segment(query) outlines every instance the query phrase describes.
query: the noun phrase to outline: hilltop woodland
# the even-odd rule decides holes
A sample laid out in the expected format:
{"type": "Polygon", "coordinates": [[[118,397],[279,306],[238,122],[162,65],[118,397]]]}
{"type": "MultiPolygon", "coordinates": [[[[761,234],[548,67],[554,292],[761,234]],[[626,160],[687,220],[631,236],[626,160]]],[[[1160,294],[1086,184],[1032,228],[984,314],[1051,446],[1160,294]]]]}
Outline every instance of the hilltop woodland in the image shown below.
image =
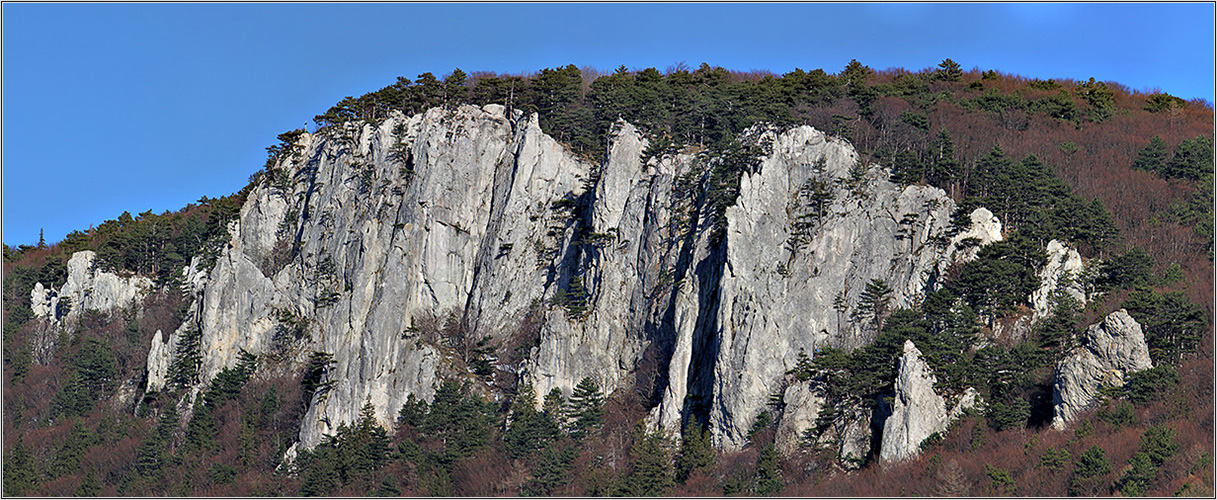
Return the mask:
{"type": "MultiPolygon", "coordinates": [[[[503,385],[494,401],[476,388],[493,369],[485,359],[511,360],[517,346],[481,342],[469,351],[472,380],[444,382],[431,403],[411,399],[392,430],[380,427],[368,413],[313,450],[301,454],[293,471],[277,467],[330,361],[324,352],[295,377],[250,378],[261,359],[250,355],[211,382],[188,413],[173,405],[197,373],[179,360],[171,387],[124,406],[115,394],[139,390],[152,334],[180,325],[187,305],[179,289],[181,270],[194,256],[213,262],[250,188],[276,178],[273,159],[288,150],[297,131],[284,133],[248,187],[228,197],[203,199],[176,212],[125,214],[54,244],[3,246],[4,495],[776,495],[1213,495],[1213,104],[1129,89],[1112,82],[1031,79],[990,70],[965,71],[949,58],[933,69],[875,71],[854,60],[839,72],[742,73],[709,66],[601,72],[569,66],[519,76],[455,71],[441,79],[427,73],[339,103],[315,119],[318,131],[439,106],[497,103],[539,115],[543,129],[586,159],[599,164],[614,124],[621,117],[639,126],[653,142],[647,156],[699,150],[722,159],[700,179],[710,220],[731,204],[751,151],[737,139],[748,127],[809,125],[852,142],[868,163],[885,166],[899,182],[943,188],[961,206],[955,222],[964,225],[972,206],[986,206],[1002,218],[1006,240],[983,248],[977,260],[952,270],[941,287],[913,311],[887,308],[887,284],[872,281],[859,317],[873,327],[874,343],[851,351],[828,349],[792,370],[792,378],[827,388],[826,419],[837,412],[875,408],[890,394],[899,345],[913,338],[937,373],[940,393],[976,386],[989,404],[924,444],[920,457],[880,468],[872,455],[847,474],[811,433],[799,453],[783,458],[772,445],[779,398],[757,420],[749,445],[739,452],[715,453],[700,418],[690,418],[680,440],[646,431],[639,423],[656,397],[656,361],[639,365],[634,384],[606,395],[588,379],[569,398],[503,385]],[[1050,430],[1052,369],[1086,326],[1123,306],[1143,325],[1156,368],[1138,375],[1065,431],[1050,430]],[[88,310],[52,353],[36,352],[29,290],[36,283],[62,285],[67,257],[83,248],[95,250],[106,268],[153,277],[159,288],[141,303],[111,316],[88,310]],[[1052,317],[1019,342],[998,337],[981,349],[977,341],[1028,310],[1027,298],[1052,238],[1072,242],[1093,264],[1080,279],[1096,299],[1084,306],[1061,298],[1052,317]]],[[[533,314],[520,320],[523,336],[539,327],[533,314]]],[[[279,318],[289,328],[301,318],[279,318]]]]}

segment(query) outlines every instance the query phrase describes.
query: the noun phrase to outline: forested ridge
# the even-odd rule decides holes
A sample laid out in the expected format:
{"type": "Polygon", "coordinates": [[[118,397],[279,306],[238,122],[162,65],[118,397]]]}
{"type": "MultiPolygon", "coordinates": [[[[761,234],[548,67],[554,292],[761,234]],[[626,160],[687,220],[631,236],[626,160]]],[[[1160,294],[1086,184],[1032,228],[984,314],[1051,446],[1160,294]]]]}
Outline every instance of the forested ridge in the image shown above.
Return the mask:
{"type": "MultiPolygon", "coordinates": [[[[716,453],[699,423],[692,419],[678,440],[643,427],[648,397],[646,386],[605,394],[588,378],[572,394],[534,394],[521,387],[498,403],[456,380],[443,383],[432,402],[412,400],[402,407],[392,436],[369,413],[285,469],[280,462],[330,360],[318,352],[304,372],[268,381],[249,378],[260,360],[249,354],[210,383],[184,426],[172,403],[185,383],[139,401],[132,413],[107,404],[124,384],[140,385],[152,333],[174,330],[185,316],[180,269],[198,255],[207,267],[227,239],[227,227],[254,185],[278,182],[274,158],[289,153],[298,131],[284,132],[243,191],[162,214],[126,214],[52,244],[4,246],[4,495],[577,495],[1029,495],[1213,495],[1213,211],[1213,106],[1207,102],[1130,89],[1113,82],[1032,79],[985,69],[966,71],[949,58],[933,69],[876,71],[854,60],[840,71],[739,72],[713,67],[601,71],[569,65],[523,76],[454,71],[440,79],[428,72],[358,97],[347,97],[314,119],[318,133],[362,121],[377,123],[395,111],[409,115],[440,106],[499,104],[539,115],[543,130],[592,163],[600,163],[617,119],[633,122],[651,139],[650,157],[696,150],[724,158],[703,182],[708,213],[720,215],[734,200],[741,175],[761,152],[739,137],[756,125],[780,128],[806,124],[852,142],[867,163],[885,166],[897,183],[939,186],[959,204],[954,223],[963,228],[973,207],[987,207],[1001,219],[1006,239],[982,248],[976,260],[954,268],[915,309],[888,308],[886,284],[876,279],[866,289],[864,313],[848,319],[871,328],[875,342],[851,351],[827,349],[802,361],[791,376],[827,387],[829,404],[820,419],[886,404],[904,339],[915,341],[948,394],[974,386],[989,403],[925,444],[920,458],[881,467],[871,458],[846,475],[811,435],[797,454],[783,457],[773,448],[775,421],[763,413],[742,452],[716,453]],[[1050,431],[1052,370],[1085,327],[1123,307],[1143,326],[1155,368],[1132,376],[1124,389],[1108,391],[1106,403],[1062,431],[1050,431]],[[58,287],[73,251],[94,249],[105,268],[152,277],[158,288],[139,307],[110,316],[88,312],[48,360],[34,359],[30,290],[36,282],[58,287]],[[1026,313],[1051,239],[1069,242],[1096,265],[1081,280],[1096,300],[1084,305],[1059,296],[1052,316],[1019,342],[980,342],[1000,324],[1026,313]]],[[[520,329],[536,328],[526,316],[520,329]]]]}

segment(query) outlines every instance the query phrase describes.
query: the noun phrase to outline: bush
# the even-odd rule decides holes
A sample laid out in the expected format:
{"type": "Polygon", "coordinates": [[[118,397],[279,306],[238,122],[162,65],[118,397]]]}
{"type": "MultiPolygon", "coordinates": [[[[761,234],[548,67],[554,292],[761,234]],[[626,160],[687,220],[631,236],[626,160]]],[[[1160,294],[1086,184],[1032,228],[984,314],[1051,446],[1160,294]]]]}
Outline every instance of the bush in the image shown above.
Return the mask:
{"type": "MultiPolygon", "coordinates": [[[[1177,370],[1170,364],[1161,364],[1150,369],[1131,374],[1125,386],[1125,391],[1129,400],[1138,405],[1143,405],[1160,398],[1175,388],[1179,382],[1179,376],[1177,370]]],[[[1131,407],[1127,410],[1131,413],[1131,407]]]]}
{"type": "Polygon", "coordinates": [[[990,405],[987,416],[989,424],[992,428],[998,431],[1015,428],[1022,428],[1030,417],[1030,404],[1025,400],[1021,398],[1016,398],[1009,403],[994,403],[990,405]]]}

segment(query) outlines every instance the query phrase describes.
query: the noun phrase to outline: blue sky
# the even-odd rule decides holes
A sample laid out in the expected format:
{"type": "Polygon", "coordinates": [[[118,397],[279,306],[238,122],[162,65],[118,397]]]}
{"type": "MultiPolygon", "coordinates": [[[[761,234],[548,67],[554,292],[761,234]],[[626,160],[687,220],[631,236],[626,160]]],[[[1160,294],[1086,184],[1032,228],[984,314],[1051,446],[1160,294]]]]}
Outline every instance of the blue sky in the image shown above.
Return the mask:
{"type": "Polygon", "coordinates": [[[1214,99],[1214,7],[1212,3],[1161,4],[322,4],[24,4],[3,4],[3,241],[11,245],[37,243],[40,227],[52,243],[70,232],[131,212],[175,210],[203,196],[222,196],[239,190],[263,162],[278,133],[303,126],[346,95],[359,95],[426,71],[442,76],[454,68],[519,73],[570,64],[608,69],[623,65],[633,69],[705,62],[737,70],[764,69],[780,74],[799,68],[839,72],[853,57],[874,68],[928,69],[949,56],[966,68],[992,69],[1031,77],[1112,80],[1136,89],[1156,88],[1184,98],[1214,99]]]}

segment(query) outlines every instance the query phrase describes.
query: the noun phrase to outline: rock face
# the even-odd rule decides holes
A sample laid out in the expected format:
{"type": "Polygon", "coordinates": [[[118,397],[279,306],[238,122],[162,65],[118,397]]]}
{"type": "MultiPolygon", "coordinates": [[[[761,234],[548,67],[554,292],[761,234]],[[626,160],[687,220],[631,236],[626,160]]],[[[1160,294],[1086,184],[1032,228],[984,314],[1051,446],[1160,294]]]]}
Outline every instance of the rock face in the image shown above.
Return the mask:
{"type": "Polygon", "coordinates": [[[819,413],[824,403],[824,398],[815,393],[807,383],[796,383],[791,385],[785,390],[783,400],[786,406],[775,433],[775,444],[783,454],[789,454],[795,451],[801,443],[804,431],[813,428],[819,413]]]}
{"type": "MultiPolygon", "coordinates": [[[[741,447],[754,418],[781,385],[801,348],[811,355],[820,346],[854,347],[871,340],[871,326],[847,327],[868,281],[881,278],[892,289],[891,306],[911,306],[936,285],[949,266],[974,254],[976,246],[1000,239],[1000,223],[986,209],[975,210],[970,227],[951,232],[952,201],[938,188],[894,185],[881,168],[856,169],[857,155],[848,144],[805,126],[782,132],[756,129],[745,139],[766,149],[758,166],[742,174],[738,199],[721,215],[711,212],[704,186],[719,159],[694,150],[643,159],[649,143],[631,124],[616,124],[604,163],[592,166],[540,131],[537,117],[492,105],[431,110],[408,118],[397,113],[377,124],[333,125],[318,134],[302,134],[249,193],[238,219],[229,225],[230,240],[209,271],[196,262],[184,271],[193,303],[185,323],[166,338],[155,338],[148,357],[150,391],[164,386],[183,339],[197,338],[202,361],[198,389],[245,351],[262,357],[258,376],[298,374],[315,351],[333,355],[323,374],[331,389],[314,399],[302,421],[299,446],[312,447],[371,402],[378,420],[388,428],[409,394],[429,400],[443,377],[475,378],[467,371],[469,346],[486,336],[503,351],[526,355],[496,361],[499,371],[516,374],[540,395],[556,388],[568,394],[582,378],[591,377],[608,393],[626,387],[650,395],[652,425],[676,434],[691,414],[708,419],[714,445],[728,450],[741,447]]],[[[814,395],[790,394],[799,401],[780,424],[796,435],[816,418],[814,395]]]]}
{"type": "Polygon", "coordinates": [[[59,331],[71,329],[87,310],[110,313],[115,310],[139,305],[140,301],[151,291],[153,284],[151,279],[141,276],[122,277],[100,269],[94,251],[81,251],[73,254],[67,263],[67,280],[58,290],[45,288],[42,283],[37,283],[31,291],[31,308],[35,316],[47,320],[34,343],[33,358],[40,363],[46,363],[53,354],[59,331]]]}
{"type": "MultiPolygon", "coordinates": [[[[862,173],[854,167],[857,153],[847,144],[805,126],[780,134],[766,131],[759,140],[771,147],[756,173],[744,173],[737,202],[726,210],[727,225],[725,250],[707,260],[722,259],[713,273],[699,274],[688,292],[711,289],[713,296],[701,299],[697,316],[708,306],[699,334],[677,335],[676,353],[690,352],[691,365],[673,362],[667,380],[690,380],[685,395],[675,390],[666,395],[659,411],[690,404],[708,408],[714,444],[722,449],[737,449],[745,444],[747,432],[786,371],[794,367],[799,349],[811,354],[820,346],[853,347],[869,342],[874,333],[865,322],[848,322],[868,282],[879,278],[892,289],[891,307],[910,307],[935,285],[963,248],[948,234],[954,204],[941,189],[917,186],[902,187],[887,181],[887,173],[876,167],[862,173]],[[821,204],[813,201],[817,192],[829,199],[821,204]],[[717,291],[709,288],[717,277],[717,291]]],[[[987,210],[978,209],[968,232],[976,235],[980,245],[1000,238],[1000,226],[987,210]]]]}
{"type": "Polygon", "coordinates": [[[108,312],[118,308],[129,307],[136,304],[151,290],[153,283],[149,278],[141,276],[121,277],[113,273],[101,270],[96,264],[96,252],[86,250],[74,253],[67,263],[67,281],[58,291],[45,289],[41,283],[37,283],[31,292],[31,307],[36,317],[46,317],[57,323],[77,319],[87,310],[108,312]]]}
{"type": "Polygon", "coordinates": [[[1054,416],[1053,427],[1062,429],[1081,412],[1094,406],[1098,400],[1098,392],[1102,387],[1123,386],[1125,376],[1131,373],[1152,368],[1152,364],[1141,326],[1122,309],[1108,315],[1102,322],[1089,326],[1081,339],[1082,344],[1057,364],[1053,389],[1054,416]]]}
{"type": "Polygon", "coordinates": [[[900,460],[917,454],[923,441],[932,434],[945,430],[949,422],[945,400],[934,391],[933,385],[937,381],[925,361],[920,358],[921,353],[911,341],[906,340],[903,349],[903,354],[899,360],[892,413],[885,422],[880,451],[880,459],[886,461],[900,460]]]}
{"type": "Polygon", "coordinates": [[[1046,247],[1048,261],[1040,272],[1041,285],[1030,297],[1034,312],[1033,319],[1037,321],[1051,315],[1053,306],[1053,293],[1057,292],[1067,295],[1083,306],[1086,302],[1086,296],[1083,288],[1079,280],[1084,270],[1083,262],[1079,253],[1074,249],[1057,240],[1051,240],[1046,247]]]}

